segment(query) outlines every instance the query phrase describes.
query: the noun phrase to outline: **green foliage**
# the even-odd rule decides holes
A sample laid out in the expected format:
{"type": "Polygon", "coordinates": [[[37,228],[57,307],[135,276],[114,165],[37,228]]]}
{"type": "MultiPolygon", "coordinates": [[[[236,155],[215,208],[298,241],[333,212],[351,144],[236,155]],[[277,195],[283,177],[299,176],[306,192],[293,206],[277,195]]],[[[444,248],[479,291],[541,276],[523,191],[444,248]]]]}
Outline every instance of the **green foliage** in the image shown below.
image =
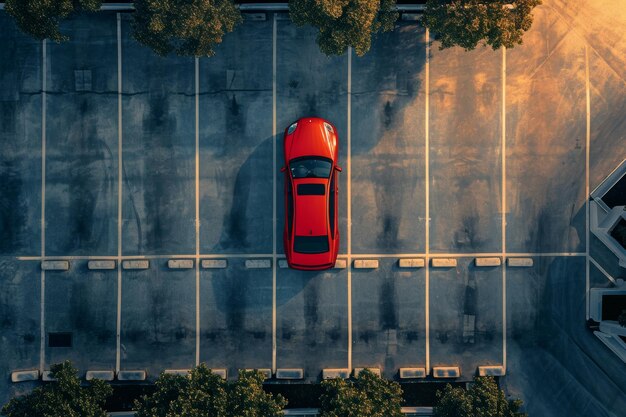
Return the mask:
{"type": "Polygon", "coordinates": [[[39,40],[42,40],[47,38],[57,42],[65,41],[69,39],[67,36],[61,34],[59,27],[60,22],[68,17],[72,12],[85,11],[98,11],[101,5],[101,0],[6,0],[5,6],[7,13],[11,15],[15,20],[18,27],[25,33],[39,40]]]}
{"type": "Polygon", "coordinates": [[[491,46],[494,50],[501,47],[512,48],[517,44],[521,44],[524,32],[530,29],[533,20],[532,9],[542,2],[539,0],[427,0],[423,20],[424,26],[430,29],[441,43],[440,50],[458,45],[466,50],[473,50],[480,42],[491,46]]]}
{"type": "Polygon", "coordinates": [[[626,308],[624,311],[623,309],[621,313],[618,317],[618,322],[622,327],[626,327],[626,308]]]}
{"type": "Polygon", "coordinates": [[[320,417],[401,417],[402,390],[396,382],[386,380],[374,374],[368,370],[363,370],[354,381],[349,381],[339,378],[323,381],[322,385],[323,393],[320,398],[320,417]]]}
{"type": "Polygon", "coordinates": [[[236,382],[230,384],[207,368],[204,363],[192,370],[188,376],[161,374],[156,382],[156,390],[150,395],[145,395],[135,402],[137,417],[282,417],[282,410],[286,405],[286,400],[281,396],[274,397],[264,392],[262,386],[264,376],[257,371],[242,372],[236,382]]]}
{"type": "Polygon", "coordinates": [[[297,26],[311,25],[319,30],[317,40],[320,50],[327,55],[340,55],[344,53],[348,46],[352,46],[358,56],[362,56],[370,49],[372,36],[380,31],[391,31],[399,15],[395,10],[395,0],[289,0],[290,17],[297,26]]]}
{"type": "Polygon", "coordinates": [[[52,377],[57,378],[57,382],[46,384],[36,388],[29,394],[11,399],[2,409],[2,415],[9,417],[32,417],[36,416],[55,417],[106,417],[107,415],[103,408],[106,398],[112,394],[112,389],[106,382],[99,380],[91,380],[89,386],[83,388],[77,375],[77,370],[73,368],[70,362],[66,362],[51,366],[52,377]]]}
{"type": "Polygon", "coordinates": [[[159,55],[165,56],[173,52],[182,56],[211,56],[215,53],[214,46],[222,42],[224,34],[233,30],[236,24],[241,22],[241,14],[232,0],[136,0],[133,27],[133,35],[137,41],[149,47],[159,55]]]}
{"type": "Polygon", "coordinates": [[[492,377],[476,377],[470,389],[466,391],[460,388],[453,388],[449,385],[446,386],[443,392],[437,392],[437,404],[434,408],[434,417],[440,417],[526,417],[526,414],[519,412],[522,402],[521,400],[507,400],[502,389],[501,391],[492,377]]]}

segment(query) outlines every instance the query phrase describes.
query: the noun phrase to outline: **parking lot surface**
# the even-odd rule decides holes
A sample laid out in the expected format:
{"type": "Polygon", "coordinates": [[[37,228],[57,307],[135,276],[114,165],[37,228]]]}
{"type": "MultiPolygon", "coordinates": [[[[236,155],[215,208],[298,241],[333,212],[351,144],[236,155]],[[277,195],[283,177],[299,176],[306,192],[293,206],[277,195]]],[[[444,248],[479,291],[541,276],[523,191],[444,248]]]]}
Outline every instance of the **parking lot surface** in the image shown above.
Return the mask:
{"type": "Polygon", "coordinates": [[[511,50],[439,50],[431,35],[414,22],[399,21],[394,31],[377,36],[368,55],[327,57],[319,52],[313,28],[296,28],[284,14],[267,13],[265,21],[248,19],[223,41],[212,58],[158,57],[132,40],[128,14],[111,12],[74,17],[62,24],[71,39],[68,43],[35,42],[20,33],[5,12],[0,12],[0,183],[0,249],[1,401],[32,388],[32,383],[10,383],[12,370],[48,370],[51,364],[70,358],[82,374],[88,370],[144,370],[151,382],[165,369],[189,369],[202,361],[235,379],[239,369],[299,369],[305,382],[318,381],[324,369],[378,368],[385,377],[399,379],[401,368],[421,369],[431,381],[433,367],[459,367],[461,381],[470,380],[480,366],[501,366],[509,393],[523,398],[531,415],[561,416],[566,402],[568,416],[618,416],[625,406],[623,365],[585,328],[588,287],[610,284],[595,262],[616,279],[624,273],[588,232],[587,195],[625,156],[626,46],[618,35],[626,31],[626,14],[610,2],[546,0],[535,12],[535,22],[521,45],[511,50]],[[340,143],[339,265],[325,272],[302,272],[283,268],[283,216],[282,131],[293,121],[306,115],[325,117],[337,127],[340,143]],[[49,333],[72,333],[71,347],[51,347],[49,333]],[[43,261],[69,261],[69,270],[42,270],[43,261]],[[114,261],[112,269],[88,269],[93,260],[114,261]],[[510,258],[532,259],[531,267],[508,267],[510,258]],[[476,266],[481,257],[498,261],[492,266],[476,266]],[[357,268],[355,261],[371,261],[372,268],[357,268]],[[400,260],[413,260],[413,267],[400,267],[400,260]],[[435,267],[435,258],[450,266],[435,267]]]}

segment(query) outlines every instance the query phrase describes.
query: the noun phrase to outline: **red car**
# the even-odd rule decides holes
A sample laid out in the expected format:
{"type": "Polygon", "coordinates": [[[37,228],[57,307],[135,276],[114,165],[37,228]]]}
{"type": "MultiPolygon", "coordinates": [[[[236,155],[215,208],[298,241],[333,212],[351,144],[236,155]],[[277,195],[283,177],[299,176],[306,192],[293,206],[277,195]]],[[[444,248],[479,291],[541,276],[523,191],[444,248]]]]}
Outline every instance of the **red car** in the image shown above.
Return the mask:
{"type": "Polygon", "coordinates": [[[339,245],[338,216],[338,173],[342,169],[337,165],[338,157],[338,138],[336,128],[329,122],[320,118],[309,117],[299,119],[284,131],[284,153],[285,165],[281,170],[285,175],[285,213],[284,248],[289,267],[302,270],[320,270],[332,268],[336,261],[339,245]]]}

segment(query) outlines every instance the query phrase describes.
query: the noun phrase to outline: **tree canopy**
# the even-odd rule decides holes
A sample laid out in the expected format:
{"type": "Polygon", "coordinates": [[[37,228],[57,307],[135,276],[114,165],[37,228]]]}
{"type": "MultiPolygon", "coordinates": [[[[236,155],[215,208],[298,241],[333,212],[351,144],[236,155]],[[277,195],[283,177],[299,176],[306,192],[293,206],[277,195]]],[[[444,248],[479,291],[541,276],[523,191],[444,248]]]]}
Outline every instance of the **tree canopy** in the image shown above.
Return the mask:
{"type": "Polygon", "coordinates": [[[401,417],[402,391],[398,383],[381,378],[368,370],[364,370],[352,381],[338,378],[324,381],[321,383],[323,392],[320,398],[320,417],[401,417]]]}
{"type": "Polygon", "coordinates": [[[96,11],[100,9],[101,4],[101,0],[6,0],[5,7],[7,13],[13,17],[21,31],[39,40],[48,39],[58,42],[67,41],[69,38],[61,33],[59,27],[60,22],[68,17],[71,13],[81,11],[96,11]]]}
{"type": "Polygon", "coordinates": [[[173,53],[184,56],[214,56],[214,46],[222,42],[224,34],[233,30],[236,24],[241,22],[241,14],[232,0],[135,0],[135,10],[133,24],[133,35],[136,40],[149,47],[159,55],[164,56],[173,53]]]}
{"type": "Polygon", "coordinates": [[[243,371],[236,382],[229,384],[218,375],[211,372],[204,363],[192,370],[188,376],[167,374],[161,374],[156,382],[156,389],[152,394],[143,396],[134,403],[138,417],[282,417],[282,410],[286,405],[286,400],[280,395],[275,397],[263,391],[262,386],[264,376],[256,371],[243,371]]]}
{"type": "Polygon", "coordinates": [[[73,368],[70,362],[66,362],[51,366],[52,377],[57,378],[56,382],[42,385],[36,388],[29,394],[11,399],[2,409],[2,415],[9,417],[31,417],[35,416],[58,417],[106,417],[107,415],[103,407],[107,397],[112,394],[112,388],[105,382],[101,380],[91,380],[89,386],[83,387],[80,380],[77,376],[77,370],[73,368]]]}
{"type": "Polygon", "coordinates": [[[491,46],[494,50],[501,47],[512,48],[517,44],[521,44],[524,32],[530,29],[533,20],[532,11],[537,5],[541,4],[541,0],[428,0],[424,12],[423,23],[441,43],[440,50],[458,45],[466,50],[473,50],[480,42],[491,46]]]}
{"type": "Polygon", "coordinates": [[[492,377],[476,377],[473,384],[467,391],[460,388],[453,388],[448,384],[443,391],[437,393],[437,403],[434,409],[434,417],[482,417],[486,416],[495,417],[526,417],[526,414],[519,412],[522,402],[521,400],[507,400],[503,391],[499,389],[495,381],[492,377]]]}
{"type": "Polygon", "coordinates": [[[353,47],[358,56],[362,56],[370,49],[372,36],[381,31],[389,31],[394,28],[394,24],[398,17],[395,7],[395,0],[289,0],[290,17],[297,26],[311,25],[318,29],[317,42],[321,51],[327,55],[342,55],[349,46],[353,47]]]}

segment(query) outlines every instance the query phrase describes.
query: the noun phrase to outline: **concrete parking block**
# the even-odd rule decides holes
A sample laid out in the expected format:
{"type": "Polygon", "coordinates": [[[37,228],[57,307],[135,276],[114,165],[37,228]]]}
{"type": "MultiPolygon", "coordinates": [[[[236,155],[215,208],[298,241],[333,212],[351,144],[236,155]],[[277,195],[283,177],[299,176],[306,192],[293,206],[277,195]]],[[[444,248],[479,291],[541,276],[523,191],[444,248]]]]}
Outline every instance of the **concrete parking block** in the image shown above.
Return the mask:
{"type": "Polygon", "coordinates": [[[380,377],[381,376],[381,372],[380,368],[366,368],[360,367],[362,368],[355,368],[354,371],[354,376],[357,377],[363,370],[367,369],[373,373],[374,374],[380,377]]]}
{"type": "Polygon", "coordinates": [[[345,368],[329,368],[327,369],[323,369],[322,372],[322,379],[330,379],[339,378],[346,379],[350,377],[350,373],[349,369],[345,368]]]}
{"type": "Polygon", "coordinates": [[[57,379],[51,376],[51,371],[47,370],[49,371],[44,371],[41,375],[41,377],[42,381],[47,382],[53,382],[57,381],[57,379]]]}
{"type": "Polygon", "coordinates": [[[98,379],[106,381],[113,381],[115,376],[114,371],[110,370],[91,370],[86,372],[86,374],[85,379],[89,381],[94,379],[98,379]]]}
{"type": "Polygon", "coordinates": [[[359,269],[375,269],[379,267],[379,262],[378,260],[366,259],[363,259],[359,260],[355,260],[354,263],[354,268],[359,269]]]}
{"type": "Polygon", "coordinates": [[[117,379],[121,381],[141,381],[145,380],[147,375],[145,370],[125,370],[123,371],[119,371],[117,375],[117,379]]]}
{"type": "Polygon", "coordinates": [[[13,371],[11,374],[11,381],[15,383],[19,382],[32,381],[38,380],[39,376],[39,371],[37,370],[24,370],[22,371],[13,371]]]}
{"type": "Polygon", "coordinates": [[[65,271],[69,270],[70,266],[70,265],[69,261],[61,260],[57,260],[53,261],[42,261],[41,265],[41,269],[44,270],[56,270],[65,271]]]}
{"type": "Polygon", "coordinates": [[[431,266],[433,267],[440,268],[453,268],[457,267],[457,259],[453,258],[433,258],[431,262],[431,266]]]}
{"type": "Polygon", "coordinates": [[[479,366],[478,369],[478,375],[481,376],[503,376],[505,375],[505,371],[503,366],[500,366],[489,365],[485,366],[479,366]]]}
{"type": "Polygon", "coordinates": [[[346,269],[347,267],[347,260],[345,259],[337,259],[333,268],[336,269],[346,269]]]}
{"type": "Polygon", "coordinates": [[[481,257],[479,258],[475,258],[475,266],[478,267],[491,267],[500,266],[502,262],[500,257],[481,257]]]}
{"type": "Polygon", "coordinates": [[[421,268],[425,267],[425,259],[423,258],[415,258],[411,259],[399,259],[399,267],[402,268],[421,268]]]}
{"type": "Polygon", "coordinates": [[[421,16],[421,14],[415,13],[402,13],[401,18],[402,21],[416,21],[420,20],[421,16]]]}
{"type": "Polygon", "coordinates": [[[257,21],[265,21],[266,19],[266,13],[242,13],[244,20],[257,21]]]}
{"type": "Polygon", "coordinates": [[[194,266],[194,261],[191,259],[172,259],[168,260],[168,268],[173,269],[192,269],[194,266]]]}
{"type": "Polygon", "coordinates": [[[449,366],[443,367],[433,367],[432,374],[434,378],[459,378],[461,376],[459,367],[455,366],[449,366]]]}
{"type": "Polygon", "coordinates": [[[114,260],[92,260],[88,261],[88,269],[91,270],[112,270],[116,268],[116,261],[114,260]]]}
{"type": "Polygon", "coordinates": [[[165,374],[172,375],[189,376],[190,374],[191,369],[167,369],[162,372],[165,374]]]}
{"type": "Polygon", "coordinates": [[[279,259],[281,260],[278,260],[278,267],[284,269],[284,268],[288,268],[288,264],[287,260],[283,259],[279,259]]]}
{"type": "Polygon", "coordinates": [[[122,264],[124,270],[131,270],[148,269],[149,267],[149,260],[124,260],[122,264]]]}
{"type": "Polygon", "coordinates": [[[277,369],[276,374],[276,379],[294,380],[303,379],[304,377],[304,372],[302,368],[283,368],[281,369],[277,369]]]}
{"type": "MultiPolygon", "coordinates": [[[[272,377],[272,370],[268,368],[259,368],[261,369],[247,368],[249,369],[245,369],[245,371],[257,371],[264,375],[265,379],[271,379],[272,377]]],[[[242,370],[239,370],[240,374],[242,370]]]]}
{"type": "Polygon", "coordinates": [[[222,269],[227,267],[228,263],[226,259],[203,259],[201,262],[201,267],[205,269],[222,269]]]}
{"type": "Polygon", "coordinates": [[[531,258],[508,258],[507,261],[507,265],[510,267],[532,267],[533,265],[533,259],[531,258]]]}
{"type": "Polygon", "coordinates": [[[264,269],[271,268],[271,260],[269,259],[249,259],[245,261],[245,267],[248,269],[264,269]]]}
{"type": "Polygon", "coordinates": [[[227,377],[227,370],[224,368],[217,368],[215,369],[211,369],[211,372],[219,376],[223,379],[225,380],[227,377]]]}
{"type": "Polygon", "coordinates": [[[426,372],[425,368],[417,367],[419,368],[400,368],[399,371],[399,375],[400,379],[406,379],[425,378],[426,376],[426,372]]]}

